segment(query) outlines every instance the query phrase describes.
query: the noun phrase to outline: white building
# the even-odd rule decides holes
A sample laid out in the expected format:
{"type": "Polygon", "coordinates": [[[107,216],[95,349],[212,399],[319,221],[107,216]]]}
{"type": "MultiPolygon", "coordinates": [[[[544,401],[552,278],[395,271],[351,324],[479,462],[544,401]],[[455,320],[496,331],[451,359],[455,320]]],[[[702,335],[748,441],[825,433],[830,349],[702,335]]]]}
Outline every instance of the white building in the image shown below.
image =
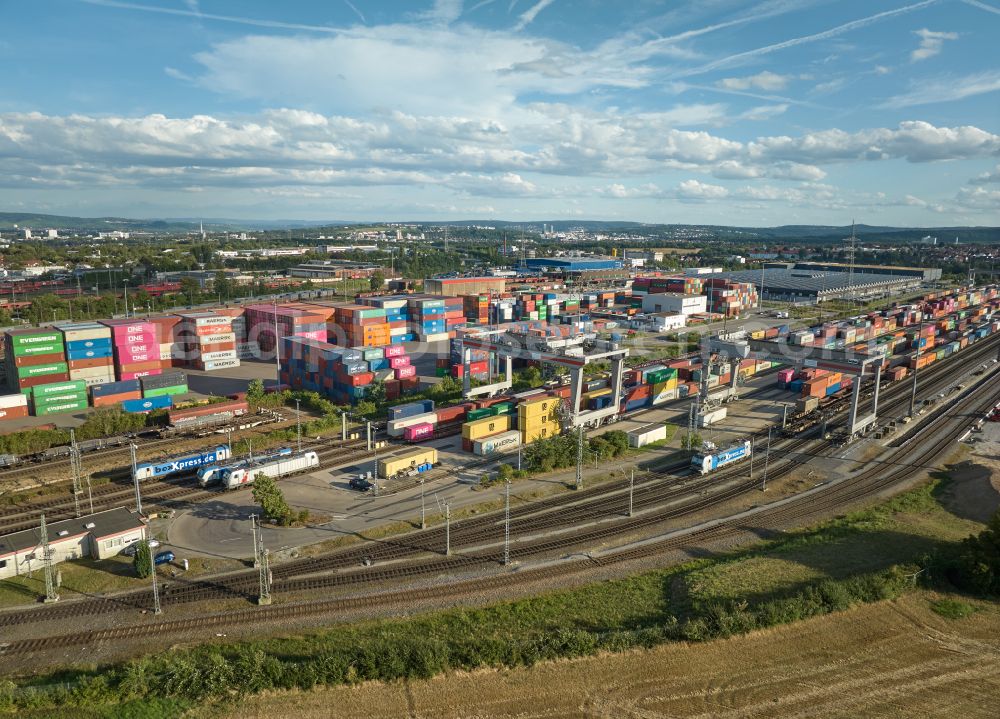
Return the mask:
{"type": "Polygon", "coordinates": [[[677,293],[658,293],[656,294],[648,294],[643,297],[642,311],[647,314],[660,313],[688,315],[705,313],[707,309],[707,296],[677,293]]]}
{"type": "Polygon", "coordinates": [[[723,272],[722,267],[691,267],[689,268],[684,268],[683,273],[687,276],[697,276],[723,272]]]}
{"type": "Polygon", "coordinates": [[[54,229],[47,229],[46,232],[47,239],[58,239],[58,230],[54,229]]]}
{"type": "MultiPolygon", "coordinates": [[[[146,525],[139,517],[122,507],[89,515],[50,523],[47,527],[48,540],[53,564],[63,561],[87,557],[105,559],[118,554],[128,545],[146,538],[146,525]]],[[[43,570],[43,561],[40,528],[35,528],[0,536],[0,580],[43,570]]]]}
{"type": "Polygon", "coordinates": [[[31,229],[25,227],[22,231],[22,235],[24,240],[32,239],[32,233],[31,229]]]}
{"type": "Polygon", "coordinates": [[[645,316],[645,323],[650,331],[661,332],[680,329],[686,326],[686,316],[682,314],[658,313],[645,316]]]}

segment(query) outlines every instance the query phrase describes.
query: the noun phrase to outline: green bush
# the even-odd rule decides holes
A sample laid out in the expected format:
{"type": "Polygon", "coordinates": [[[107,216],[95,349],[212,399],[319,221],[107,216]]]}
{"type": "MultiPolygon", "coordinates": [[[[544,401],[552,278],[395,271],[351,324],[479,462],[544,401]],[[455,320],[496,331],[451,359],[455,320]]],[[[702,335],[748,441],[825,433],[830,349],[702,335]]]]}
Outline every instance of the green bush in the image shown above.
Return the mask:
{"type": "Polygon", "coordinates": [[[136,550],[133,559],[133,566],[138,577],[143,578],[149,577],[154,568],[152,551],[147,540],[143,540],[136,544],[136,550]]]}
{"type": "Polygon", "coordinates": [[[988,596],[1000,596],[1000,512],[996,512],[986,528],[978,535],[968,537],[963,541],[957,557],[954,561],[950,575],[956,585],[965,590],[988,596]]]}

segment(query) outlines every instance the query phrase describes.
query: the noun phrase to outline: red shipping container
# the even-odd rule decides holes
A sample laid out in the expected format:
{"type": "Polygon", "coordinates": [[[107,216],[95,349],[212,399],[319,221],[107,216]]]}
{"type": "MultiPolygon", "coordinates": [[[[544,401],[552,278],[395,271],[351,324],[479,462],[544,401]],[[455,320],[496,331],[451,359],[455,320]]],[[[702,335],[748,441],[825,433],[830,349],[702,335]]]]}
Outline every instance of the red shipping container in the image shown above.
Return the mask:
{"type": "Polygon", "coordinates": [[[469,452],[473,452],[473,440],[462,438],[462,447],[463,451],[469,452]]]}
{"type": "Polygon", "coordinates": [[[93,398],[92,403],[93,407],[99,407],[112,406],[126,400],[135,399],[142,399],[142,395],[140,391],[135,391],[110,395],[101,396],[93,398]]]}
{"type": "Polygon", "coordinates": [[[124,364],[117,365],[117,369],[120,374],[130,373],[147,372],[153,370],[157,370],[162,368],[162,362],[159,360],[124,364]]]}
{"type": "Polygon", "coordinates": [[[437,417],[438,423],[445,423],[457,421],[464,418],[467,413],[469,405],[462,404],[449,407],[436,408],[435,413],[437,417]]]}
{"type": "Polygon", "coordinates": [[[17,406],[19,407],[0,408],[0,420],[21,418],[28,417],[29,415],[27,406],[17,406]]]}
{"type": "Polygon", "coordinates": [[[210,344],[204,344],[197,346],[203,354],[207,353],[218,352],[231,351],[236,349],[236,342],[226,342],[228,343],[210,344]]]}
{"type": "Polygon", "coordinates": [[[32,378],[22,378],[17,380],[17,387],[21,389],[32,387],[45,384],[69,381],[69,375],[67,371],[62,373],[48,374],[32,378]]]}
{"type": "Polygon", "coordinates": [[[112,358],[108,357],[103,358],[99,358],[80,360],[68,360],[68,366],[70,370],[86,369],[113,366],[112,358]]]}
{"type": "Polygon", "coordinates": [[[420,382],[418,377],[414,376],[414,377],[399,380],[401,394],[404,394],[409,391],[414,390],[418,390],[420,386],[420,382]]]}
{"type": "Polygon", "coordinates": [[[36,355],[16,357],[14,359],[15,366],[19,367],[38,366],[52,363],[65,361],[65,356],[62,352],[40,355],[36,355]]]}

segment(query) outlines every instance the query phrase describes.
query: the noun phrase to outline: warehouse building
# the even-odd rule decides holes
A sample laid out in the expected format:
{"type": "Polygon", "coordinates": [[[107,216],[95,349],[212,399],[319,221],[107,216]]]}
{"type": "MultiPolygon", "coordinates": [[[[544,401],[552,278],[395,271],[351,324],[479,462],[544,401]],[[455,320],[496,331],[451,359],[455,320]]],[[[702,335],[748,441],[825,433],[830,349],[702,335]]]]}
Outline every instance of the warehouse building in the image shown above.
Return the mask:
{"type": "MultiPolygon", "coordinates": [[[[910,277],[917,278],[925,282],[934,282],[941,279],[942,273],[941,268],[927,268],[896,266],[887,266],[864,264],[854,264],[853,274],[879,274],[897,277],[910,277]]],[[[785,269],[827,272],[836,272],[850,274],[851,270],[850,265],[843,263],[804,261],[791,263],[776,263],[768,266],[780,266],[785,269]]]]}
{"type": "MultiPolygon", "coordinates": [[[[146,525],[139,517],[122,507],[89,515],[50,523],[47,527],[48,540],[53,564],[68,560],[86,558],[105,559],[119,554],[126,546],[146,538],[146,525]]],[[[0,580],[44,570],[40,527],[0,536],[0,580]]]]}
{"type": "Polygon", "coordinates": [[[706,295],[674,293],[666,293],[648,294],[643,297],[641,310],[645,313],[656,313],[679,314],[683,315],[702,314],[707,311],[707,299],[706,295]]]}
{"type": "Polygon", "coordinates": [[[751,270],[719,273],[711,276],[755,285],[764,300],[787,302],[797,304],[814,304],[818,302],[840,299],[867,300],[891,296],[920,288],[923,282],[922,276],[859,272],[857,266],[852,276],[850,272],[780,268],[766,266],[763,270],[751,270]]]}
{"type": "Polygon", "coordinates": [[[524,265],[530,269],[568,273],[576,273],[618,270],[623,269],[623,262],[619,259],[604,257],[589,257],[585,258],[532,258],[524,260],[524,265]]]}
{"type": "Polygon", "coordinates": [[[453,278],[429,278],[424,281],[424,291],[430,294],[452,296],[489,294],[494,293],[503,293],[506,288],[506,279],[502,277],[457,277],[453,278]]]}

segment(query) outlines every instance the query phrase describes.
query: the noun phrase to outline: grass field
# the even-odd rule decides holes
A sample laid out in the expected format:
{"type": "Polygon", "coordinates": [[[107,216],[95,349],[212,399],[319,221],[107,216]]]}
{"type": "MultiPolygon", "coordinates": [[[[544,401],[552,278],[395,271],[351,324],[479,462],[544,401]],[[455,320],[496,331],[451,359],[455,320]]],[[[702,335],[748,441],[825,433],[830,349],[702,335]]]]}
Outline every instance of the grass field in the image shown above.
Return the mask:
{"type": "Polygon", "coordinates": [[[941,598],[930,592],[914,592],[899,600],[872,605],[733,638],[705,643],[670,644],[647,650],[543,664],[529,669],[457,673],[415,682],[375,683],[306,692],[277,693],[251,699],[235,707],[202,709],[191,716],[218,719],[263,719],[282,715],[293,707],[296,719],[378,719],[394,717],[475,717],[479,719],[526,719],[560,717],[830,717],[937,717],[993,719],[1000,697],[1000,608],[994,603],[974,603],[978,611],[957,620],[935,614],[930,605],[941,598]]]}
{"type": "Polygon", "coordinates": [[[122,667],[83,670],[73,681],[102,681],[96,696],[110,705],[92,716],[130,716],[112,698],[168,695],[166,703],[144,716],[232,717],[277,716],[317,717],[472,716],[480,717],[625,716],[993,716],[1000,689],[1000,604],[917,589],[917,572],[929,555],[946,551],[983,525],[957,517],[942,504],[942,477],[933,482],[872,508],[719,558],[479,608],[457,608],[415,617],[337,625],[301,635],[175,651],[122,667]],[[238,698],[230,692],[248,689],[261,693],[238,698]],[[293,688],[316,687],[303,694],[293,688]]]}

